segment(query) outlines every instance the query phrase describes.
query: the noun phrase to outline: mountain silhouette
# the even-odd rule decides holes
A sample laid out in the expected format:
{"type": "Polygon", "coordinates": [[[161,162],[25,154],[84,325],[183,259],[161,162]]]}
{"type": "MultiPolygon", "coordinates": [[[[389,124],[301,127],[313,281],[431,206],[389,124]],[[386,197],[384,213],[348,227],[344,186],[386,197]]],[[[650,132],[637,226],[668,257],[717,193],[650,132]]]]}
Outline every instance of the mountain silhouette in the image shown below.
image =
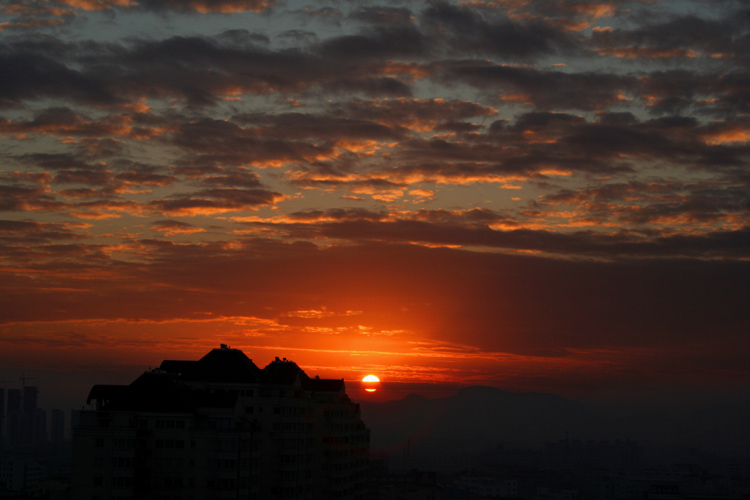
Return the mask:
{"type": "Polygon", "coordinates": [[[405,446],[418,447],[421,451],[450,449],[454,451],[466,451],[494,445],[503,442],[525,443],[559,439],[583,422],[591,421],[590,412],[580,403],[549,394],[529,393],[511,393],[496,388],[475,386],[462,389],[453,397],[430,399],[412,394],[401,400],[378,403],[362,402],[363,419],[372,430],[372,448],[387,451],[395,451],[405,446]]]}
{"type": "Polygon", "coordinates": [[[514,393],[491,387],[474,386],[461,389],[454,396],[431,399],[413,393],[400,400],[377,403],[361,402],[363,420],[371,430],[371,449],[387,454],[408,453],[428,454],[473,452],[507,445],[538,446],[548,442],[558,442],[568,436],[572,440],[634,440],[645,445],[699,447],[714,452],[741,454],[750,444],[750,403],[742,402],[708,405],[689,409],[683,406],[659,404],[634,406],[623,403],[583,403],[551,394],[537,393],[514,393]]]}

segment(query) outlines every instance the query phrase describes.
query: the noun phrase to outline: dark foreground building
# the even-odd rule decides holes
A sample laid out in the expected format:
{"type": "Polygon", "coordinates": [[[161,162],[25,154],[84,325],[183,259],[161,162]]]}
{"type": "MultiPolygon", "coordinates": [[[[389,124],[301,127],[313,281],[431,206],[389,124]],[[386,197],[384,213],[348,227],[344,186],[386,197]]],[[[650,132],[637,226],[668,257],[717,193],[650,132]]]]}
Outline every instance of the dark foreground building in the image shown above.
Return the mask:
{"type": "Polygon", "coordinates": [[[365,498],[369,448],[369,432],[360,418],[359,406],[351,402],[346,394],[343,380],[311,378],[293,362],[277,359],[261,370],[242,351],[222,345],[197,361],[163,361],[159,369],[146,372],[128,386],[97,385],[92,388],[88,400],[96,409],[83,412],[74,436],[73,488],[72,497],[81,500],[126,500],[355,499],[365,498]]]}

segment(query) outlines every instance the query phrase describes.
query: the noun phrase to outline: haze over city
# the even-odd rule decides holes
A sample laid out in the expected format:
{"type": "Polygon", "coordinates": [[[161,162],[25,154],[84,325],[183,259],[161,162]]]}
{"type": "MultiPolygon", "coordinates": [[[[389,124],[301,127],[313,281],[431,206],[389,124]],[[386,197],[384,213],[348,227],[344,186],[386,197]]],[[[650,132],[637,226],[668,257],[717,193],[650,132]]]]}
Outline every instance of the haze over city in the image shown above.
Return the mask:
{"type": "Polygon", "coordinates": [[[320,2],[257,0],[6,0],[0,12],[0,380],[34,377],[43,406],[80,408],[93,384],[126,384],[165,359],[197,359],[223,342],[241,349],[261,367],[284,355],[312,374],[346,380],[349,388],[370,373],[383,380],[378,392],[357,394],[364,401],[396,400],[412,392],[432,397],[452,395],[462,387],[484,385],[512,392],[548,392],[577,400],[739,402],[750,394],[750,226],[750,120],[750,11],[744,1],[541,1],[529,0],[320,2]]]}

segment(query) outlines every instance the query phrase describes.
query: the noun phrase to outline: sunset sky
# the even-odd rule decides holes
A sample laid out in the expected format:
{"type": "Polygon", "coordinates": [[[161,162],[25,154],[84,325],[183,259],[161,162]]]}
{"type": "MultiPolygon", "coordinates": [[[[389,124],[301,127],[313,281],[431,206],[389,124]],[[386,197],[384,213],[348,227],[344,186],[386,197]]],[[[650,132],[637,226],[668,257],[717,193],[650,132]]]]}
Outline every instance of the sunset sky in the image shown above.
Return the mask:
{"type": "Polygon", "coordinates": [[[0,20],[0,380],[34,377],[48,403],[81,405],[92,383],[127,383],[164,359],[197,359],[222,342],[241,349],[262,368],[277,355],[294,360],[310,375],[358,380],[371,372],[401,391],[417,389],[426,394],[473,384],[588,398],[743,397],[750,393],[750,10],[743,1],[617,0],[581,1],[494,0],[430,1],[164,0],[2,0],[0,20]]]}

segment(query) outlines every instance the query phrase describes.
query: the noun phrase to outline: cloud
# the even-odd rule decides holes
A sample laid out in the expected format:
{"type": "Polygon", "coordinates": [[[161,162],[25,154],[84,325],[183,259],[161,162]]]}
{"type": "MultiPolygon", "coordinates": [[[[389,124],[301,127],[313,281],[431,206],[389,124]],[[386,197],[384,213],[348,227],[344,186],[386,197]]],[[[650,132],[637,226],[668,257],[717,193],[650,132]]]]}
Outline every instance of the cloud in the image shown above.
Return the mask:
{"type": "Polygon", "coordinates": [[[623,76],[612,73],[582,72],[574,73],[551,70],[541,70],[533,67],[493,63],[486,60],[466,60],[443,61],[435,63],[435,70],[444,81],[458,81],[483,90],[490,91],[500,99],[507,98],[512,102],[518,101],[525,102],[539,109],[559,109],[602,110],[624,101],[626,94],[632,92],[636,87],[636,80],[629,76],[623,76]]]}
{"type": "Polygon", "coordinates": [[[158,213],[176,216],[192,216],[200,214],[212,214],[229,212],[233,211],[254,210],[262,206],[273,205],[286,197],[282,194],[261,189],[214,188],[203,190],[190,194],[183,194],[149,202],[148,209],[158,213]]]}
{"type": "Polygon", "coordinates": [[[82,239],[88,236],[84,233],[78,232],[74,229],[79,229],[81,225],[67,224],[43,223],[27,220],[0,220],[0,241],[14,245],[32,245],[45,244],[52,241],[82,239]]]}
{"type": "Polygon", "coordinates": [[[162,233],[166,236],[171,236],[179,234],[192,234],[206,231],[205,229],[183,222],[172,220],[159,220],[152,223],[151,228],[162,233]]]}
{"type": "Polygon", "coordinates": [[[203,14],[214,13],[227,14],[243,12],[261,12],[269,8],[276,2],[263,0],[141,0],[137,2],[133,0],[57,0],[58,4],[85,11],[97,11],[117,9],[139,9],[153,11],[178,11],[193,12],[203,14]]]}
{"type": "Polygon", "coordinates": [[[116,287],[109,275],[96,276],[97,260],[88,260],[86,253],[62,252],[61,257],[81,259],[80,270],[87,270],[85,277],[79,273],[62,273],[64,261],[40,274],[35,288],[25,290],[8,281],[2,288],[7,307],[2,321],[46,321],[79,318],[138,318],[154,320],[189,316],[192,311],[211,311],[211,315],[236,316],[239,311],[262,319],[293,314],[305,325],[327,318],[302,317],[294,311],[319,311],[322,299],[329,311],[363,311],[359,314],[329,316],[336,325],[364,325],[377,330],[412,330],[435,339],[471,345],[484,350],[526,355],[559,355],[569,349],[594,349],[643,346],[658,349],[687,349],[710,330],[712,343],[733,339],[741,344],[746,335],[742,325],[748,318],[741,290],[749,268],[742,260],[701,262],[688,259],[652,259],[599,262],[591,260],[562,260],[385,244],[321,247],[248,241],[234,249],[213,244],[176,244],[142,241],[148,248],[149,264],[121,264],[111,271],[121,275],[116,287]],[[71,298],[70,292],[47,292],[43,310],[24,305],[27,295],[50,282],[66,289],[90,288],[71,298]],[[255,283],[251,296],[264,298],[247,302],[249,283],[255,283]],[[62,307],[73,299],[76,308],[62,307]],[[191,273],[174,273],[188,267],[191,273]]]}
{"type": "Polygon", "coordinates": [[[275,0],[140,0],[137,5],[141,8],[158,11],[165,10],[170,10],[194,12],[203,14],[210,13],[230,14],[244,12],[261,12],[267,10],[275,4],[275,0]]]}
{"type": "Polygon", "coordinates": [[[693,58],[700,57],[708,59],[719,54],[723,57],[731,56],[736,57],[741,56],[742,45],[741,38],[745,28],[740,21],[742,14],[733,12],[726,16],[713,19],[702,18],[695,15],[684,15],[665,20],[657,18],[651,22],[628,29],[607,27],[593,29],[590,41],[599,54],[625,58],[652,59],[659,60],[673,58],[693,58]]]}
{"type": "Polygon", "coordinates": [[[540,18],[522,20],[503,17],[493,10],[484,11],[442,2],[434,2],[422,13],[421,20],[427,32],[436,35],[449,52],[465,55],[489,55],[502,57],[513,61],[522,60],[528,61],[539,57],[575,51],[577,44],[575,37],[540,18]]]}
{"type": "Polygon", "coordinates": [[[247,34],[241,35],[234,31],[231,36],[201,37],[177,37],[155,41],[135,40],[126,45],[115,45],[93,42],[77,44],[50,38],[40,42],[32,39],[6,43],[0,62],[3,75],[14,75],[0,79],[0,107],[18,106],[25,102],[46,98],[67,99],[93,106],[121,106],[137,103],[144,99],[179,98],[194,106],[214,105],[226,98],[244,94],[267,94],[277,92],[299,93],[317,88],[329,92],[343,91],[371,95],[410,95],[408,84],[394,77],[377,74],[376,69],[383,63],[379,58],[388,54],[376,52],[375,62],[351,57],[343,47],[349,47],[349,42],[332,42],[320,48],[320,55],[295,49],[274,51],[257,44],[257,38],[247,34]]]}

